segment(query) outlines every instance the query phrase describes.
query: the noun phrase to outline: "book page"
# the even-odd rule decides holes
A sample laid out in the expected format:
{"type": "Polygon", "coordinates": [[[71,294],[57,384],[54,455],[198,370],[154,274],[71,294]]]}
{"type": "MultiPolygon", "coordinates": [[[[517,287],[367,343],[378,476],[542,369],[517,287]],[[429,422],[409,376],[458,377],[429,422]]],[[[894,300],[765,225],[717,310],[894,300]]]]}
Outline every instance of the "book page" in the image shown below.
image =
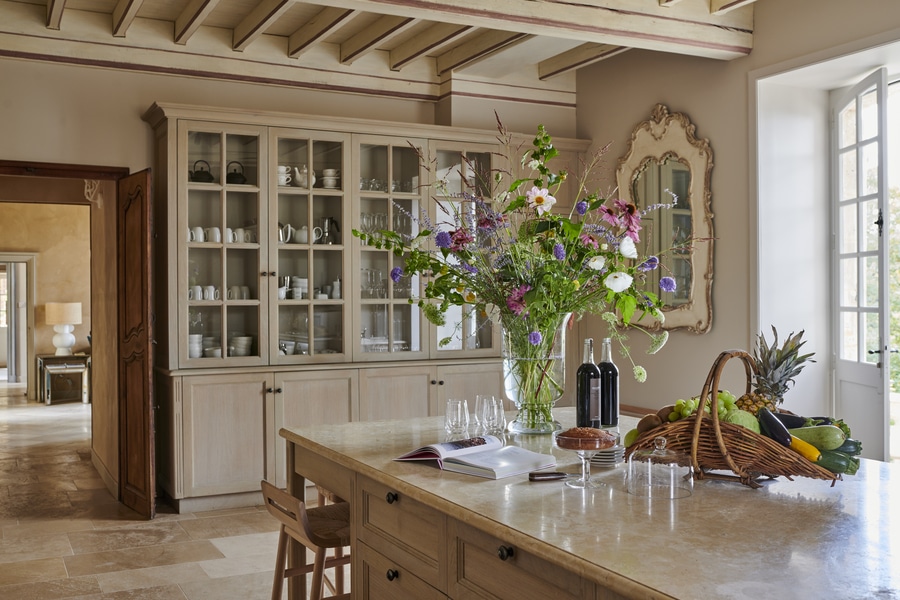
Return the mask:
{"type": "Polygon", "coordinates": [[[436,459],[440,461],[451,456],[459,456],[502,447],[502,443],[499,438],[489,435],[484,435],[460,440],[436,443],[412,451],[399,457],[394,460],[421,460],[436,459]]]}

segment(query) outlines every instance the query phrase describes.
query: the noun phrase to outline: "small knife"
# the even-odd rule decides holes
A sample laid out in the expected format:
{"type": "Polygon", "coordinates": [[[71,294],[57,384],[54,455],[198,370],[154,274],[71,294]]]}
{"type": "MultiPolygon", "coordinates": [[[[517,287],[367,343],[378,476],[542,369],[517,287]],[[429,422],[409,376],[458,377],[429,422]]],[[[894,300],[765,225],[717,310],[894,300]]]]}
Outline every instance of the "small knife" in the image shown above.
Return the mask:
{"type": "Polygon", "coordinates": [[[564,479],[570,476],[572,474],[561,472],[529,472],[529,481],[547,481],[564,479]]]}

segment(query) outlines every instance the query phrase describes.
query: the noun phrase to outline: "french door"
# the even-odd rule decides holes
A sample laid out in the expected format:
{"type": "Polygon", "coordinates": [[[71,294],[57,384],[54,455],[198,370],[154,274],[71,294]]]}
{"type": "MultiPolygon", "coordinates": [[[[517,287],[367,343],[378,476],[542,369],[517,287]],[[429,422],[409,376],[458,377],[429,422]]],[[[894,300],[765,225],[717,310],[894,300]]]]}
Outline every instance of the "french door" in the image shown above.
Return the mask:
{"type": "Polygon", "coordinates": [[[887,75],[885,69],[878,69],[836,100],[833,113],[834,232],[835,306],[834,336],[835,348],[835,416],[845,419],[852,428],[853,437],[863,441],[863,456],[880,460],[888,459],[889,389],[889,333],[887,268],[888,242],[887,113],[887,75]]]}

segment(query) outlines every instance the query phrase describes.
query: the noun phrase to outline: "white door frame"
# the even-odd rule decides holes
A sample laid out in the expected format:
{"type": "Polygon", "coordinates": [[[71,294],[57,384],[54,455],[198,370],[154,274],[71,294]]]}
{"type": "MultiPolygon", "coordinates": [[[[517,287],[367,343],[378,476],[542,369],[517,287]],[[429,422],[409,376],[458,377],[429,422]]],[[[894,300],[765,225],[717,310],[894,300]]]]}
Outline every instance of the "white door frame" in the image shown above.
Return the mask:
{"type": "Polygon", "coordinates": [[[35,357],[35,333],[34,310],[36,295],[36,283],[37,253],[22,253],[0,252],[0,262],[13,263],[24,263],[26,272],[26,331],[25,335],[26,343],[26,381],[27,387],[26,391],[28,400],[36,400],[36,383],[37,379],[35,357]]]}

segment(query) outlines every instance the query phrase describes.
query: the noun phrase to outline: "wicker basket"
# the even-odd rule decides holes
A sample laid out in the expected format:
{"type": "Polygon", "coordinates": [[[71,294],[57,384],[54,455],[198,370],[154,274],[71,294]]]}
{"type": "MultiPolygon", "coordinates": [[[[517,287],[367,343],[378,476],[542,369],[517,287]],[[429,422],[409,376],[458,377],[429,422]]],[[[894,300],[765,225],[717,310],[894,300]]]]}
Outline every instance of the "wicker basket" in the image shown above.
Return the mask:
{"type": "MultiPolygon", "coordinates": [[[[719,421],[716,409],[709,414],[699,408],[694,416],[661,425],[641,434],[627,450],[626,456],[637,450],[653,449],[653,439],[659,436],[666,437],[668,449],[690,455],[695,477],[738,481],[753,488],[760,487],[759,479],[763,477],[805,477],[832,481],[832,486],[839,477],[775,441],[741,426],[719,421]],[[734,475],[720,472],[731,471],[734,475]]],[[[711,406],[716,407],[720,376],[726,363],[733,357],[743,360],[747,378],[747,392],[751,390],[752,377],[757,368],[754,359],[746,351],[730,350],[721,353],[715,361],[705,382],[699,398],[699,406],[703,406],[707,398],[711,398],[711,406]]]]}

